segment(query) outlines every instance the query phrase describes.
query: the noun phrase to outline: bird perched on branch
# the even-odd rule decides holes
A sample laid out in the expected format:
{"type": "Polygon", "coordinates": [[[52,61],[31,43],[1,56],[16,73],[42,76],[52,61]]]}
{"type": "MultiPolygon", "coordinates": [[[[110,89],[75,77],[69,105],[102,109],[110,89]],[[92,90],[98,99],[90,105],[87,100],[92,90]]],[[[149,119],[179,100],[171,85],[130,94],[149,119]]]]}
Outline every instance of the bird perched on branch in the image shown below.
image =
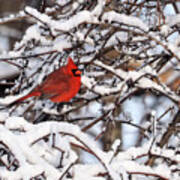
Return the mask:
{"type": "Polygon", "coordinates": [[[69,102],[78,92],[80,88],[81,84],[81,72],[70,57],[69,56],[67,65],[61,67],[48,75],[46,78],[41,84],[34,88],[31,92],[24,96],[11,103],[10,105],[14,105],[15,104],[23,101],[29,98],[34,96],[39,97],[43,99],[49,99],[53,102],[56,103],[65,102],[69,102]]]}

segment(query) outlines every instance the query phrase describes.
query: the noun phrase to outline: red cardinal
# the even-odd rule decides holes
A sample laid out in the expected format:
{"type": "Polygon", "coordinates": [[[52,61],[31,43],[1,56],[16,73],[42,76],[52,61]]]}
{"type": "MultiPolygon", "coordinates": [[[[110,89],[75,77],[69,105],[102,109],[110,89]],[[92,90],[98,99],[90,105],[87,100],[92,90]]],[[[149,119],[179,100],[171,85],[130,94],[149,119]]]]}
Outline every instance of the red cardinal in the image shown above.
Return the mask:
{"type": "Polygon", "coordinates": [[[37,96],[37,97],[50,99],[53,102],[58,103],[63,102],[67,102],[75,96],[78,92],[80,88],[81,84],[81,72],[74,63],[72,59],[69,56],[68,61],[68,62],[66,66],[61,67],[50,74],[47,77],[44,81],[30,92],[30,93],[19,99],[14,102],[13,103],[13,104],[18,103],[24,100],[33,96],[37,96]]]}

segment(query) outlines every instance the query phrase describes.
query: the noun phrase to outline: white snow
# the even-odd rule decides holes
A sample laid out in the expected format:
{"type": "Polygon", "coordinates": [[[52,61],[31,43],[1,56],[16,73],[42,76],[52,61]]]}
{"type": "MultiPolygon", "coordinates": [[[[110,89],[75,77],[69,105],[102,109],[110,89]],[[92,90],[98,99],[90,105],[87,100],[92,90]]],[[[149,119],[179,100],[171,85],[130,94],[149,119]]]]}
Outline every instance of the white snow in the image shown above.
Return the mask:
{"type": "Polygon", "coordinates": [[[120,14],[115,12],[116,11],[111,11],[107,12],[103,15],[102,20],[105,21],[109,21],[107,22],[111,23],[115,21],[119,23],[128,24],[126,25],[138,27],[143,30],[145,31],[149,31],[147,30],[149,29],[147,25],[140,20],[139,18],[131,16],[128,16],[124,14],[120,14]]]}
{"type": "MultiPolygon", "coordinates": [[[[20,179],[30,179],[42,173],[50,180],[62,179],[62,177],[67,170],[72,177],[64,177],[64,179],[85,180],[105,180],[109,174],[109,179],[118,180],[129,180],[129,174],[135,175],[131,179],[138,179],[140,174],[142,179],[155,178],[177,180],[177,173],[173,173],[180,161],[180,157],[177,149],[160,148],[156,143],[152,144],[152,137],[142,142],[141,147],[130,147],[118,152],[121,141],[127,143],[135,139],[134,132],[131,137],[126,133],[124,139],[116,139],[108,152],[103,151],[100,143],[92,138],[93,131],[89,134],[81,131],[80,123],[76,125],[65,122],[52,121],[33,124],[22,117],[15,115],[18,111],[13,114],[0,112],[0,143],[1,147],[10,151],[19,164],[18,170],[10,171],[5,167],[0,167],[0,178],[9,180],[20,179]],[[153,168],[145,164],[144,160],[149,157],[149,153],[162,159],[166,159],[175,163],[169,167],[164,163],[155,165],[153,168]],[[95,160],[91,164],[87,165],[88,160],[81,163],[79,156],[79,152],[74,149],[82,150],[90,154],[95,160]]],[[[11,15],[9,17],[0,19],[0,24],[6,23],[18,18],[23,18],[29,14],[36,23],[27,29],[21,41],[15,45],[15,50],[8,52],[2,51],[1,58],[16,57],[17,61],[19,64],[28,62],[28,67],[25,71],[26,80],[22,85],[23,92],[16,96],[10,96],[0,99],[0,105],[6,105],[25,95],[38,84],[40,84],[46,75],[54,70],[57,65],[62,62],[57,58],[53,57],[54,52],[59,53],[63,60],[67,55],[78,55],[78,53],[86,53],[91,51],[97,53],[101,51],[101,45],[96,45],[98,37],[109,34],[109,29],[105,29],[101,33],[94,29],[87,34],[88,30],[88,25],[96,25],[101,27],[105,24],[110,27],[116,27],[120,24],[134,31],[143,34],[133,38],[132,42],[150,40],[150,46],[155,47],[160,44],[161,48],[174,54],[178,61],[180,56],[179,39],[175,41],[162,41],[162,36],[167,36],[172,30],[172,26],[180,23],[180,16],[178,15],[166,18],[166,23],[161,28],[161,34],[154,32],[148,32],[149,26],[138,17],[123,14],[113,11],[104,11],[106,0],[97,0],[96,6],[91,10],[80,10],[76,11],[80,4],[85,2],[83,0],[73,1],[71,8],[67,13],[73,15],[65,17],[65,11],[56,19],[46,12],[42,13],[30,7],[25,8],[27,15],[23,12],[19,12],[17,16],[11,15]],[[19,56],[25,56],[48,52],[44,57],[40,56],[33,58],[17,58],[19,56]],[[82,43],[82,49],[67,51],[77,45],[76,42],[82,43]],[[26,81],[34,82],[30,88],[24,88],[29,82],[26,81]],[[39,67],[40,70],[34,77],[33,75],[39,67]],[[79,28],[83,24],[85,28],[79,28]],[[35,48],[33,42],[37,43],[35,48]],[[45,66],[41,67],[44,62],[45,66]]],[[[167,95],[172,101],[179,102],[180,97],[168,87],[165,84],[161,85],[147,76],[157,77],[157,72],[149,65],[137,70],[127,72],[115,65],[108,65],[99,59],[94,59],[94,53],[90,55],[85,55],[80,59],[80,63],[90,63],[90,68],[95,66],[103,69],[101,72],[97,70],[86,73],[82,76],[82,86],[86,88],[87,92],[82,95],[78,94],[79,98],[88,98],[95,97],[94,93],[103,96],[112,95],[121,99],[125,98],[127,94],[140,89],[151,89],[167,95]],[[97,83],[98,78],[105,75],[108,71],[117,81],[113,87],[111,78],[97,83]],[[134,86],[132,88],[127,84],[131,80],[134,86]]],[[[69,117],[81,117],[85,115],[102,116],[102,110],[112,110],[117,106],[114,102],[102,107],[99,101],[93,101],[90,107],[86,106],[70,114],[69,117]]],[[[0,67],[0,80],[11,77],[19,73],[19,69],[2,61],[0,67]]],[[[121,110],[127,115],[130,110],[137,124],[143,116],[142,108],[136,104],[138,100],[134,99],[135,108],[128,103],[121,110]]],[[[106,43],[105,47],[118,45],[117,38],[123,43],[129,41],[127,32],[121,30],[111,36],[106,43]]],[[[72,110],[76,107],[70,106],[64,106],[60,114],[57,110],[46,108],[36,110],[38,111],[57,116],[72,110]]],[[[157,132],[158,125],[156,121],[158,114],[158,110],[146,111],[151,112],[152,120],[154,123],[155,132],[157,132]]],[[[127,48],[124,53],[138,55],[139,50],[131,50],[127,48]]],[[[146,122],[140,125],[144,130],[151,126],[152,122],[146,122]]],[[[64,6],[69,1],[61,0],[56,1],[60,6],[64,6]]],[[[7,156],[2,153],[0,159],[8,163],[7,156]]],[[[149,100],[145,99],[147,106],[153,106],[153,102],[149,100]]],[[[177,136],[171,143],[179,143],[177,136]]],[[[106,128],[105,127],[99,127],[102,134],[106,128]]],[[[147,55],[153,55],[153,51],[147,51],[147,55]]],[[[56,11],[55,7],[47,11],[50,12],[56,11]]],[[[112,118],[113,114],[109,113],[107,118],[112,118]]],[[[16,32],[19,37],[18,32],[12,31],[13,36],[16,32]]],[[[117,119],[120,123],[120,117],[116,117],[117,119]]],[[[146,57],[142,53],[141,58],[146,57]]],[[[116,46],[116,51],[120,51],[116,46]]],[[[18,80],[17,85],[21,85],[18,80]]],[[[38,102],[35,107],[39,107],[38,102]]],[[[122,133],[127,132],[122,129],[122,133]]],[[[105,116],[102,120],[106,120],[105,116]]]]}
{"type": "Polygon", "coordinates": [[[0,80],[4,80],[11,79],[17,76],[18,74],[19,76],[20,71],[17,67],[9,63],[5,62],[0,62],[0,80]]]}

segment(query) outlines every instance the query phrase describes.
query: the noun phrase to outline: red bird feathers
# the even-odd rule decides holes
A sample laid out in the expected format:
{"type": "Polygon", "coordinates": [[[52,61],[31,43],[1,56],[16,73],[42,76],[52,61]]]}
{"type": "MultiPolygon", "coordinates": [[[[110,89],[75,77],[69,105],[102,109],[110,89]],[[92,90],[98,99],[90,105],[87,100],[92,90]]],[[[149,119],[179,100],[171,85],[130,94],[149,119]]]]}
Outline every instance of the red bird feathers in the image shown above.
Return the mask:
{"type": "Polygon", "coordinates": [[[72,59],[69,56],[67,65],[61,67],[50,74],[49,74],[45,80],[28,94],[12,103],[16,103],[20,102],[28,98],[35,96],[42,98],[50,99],[53,102],[58,103],[63,102],[67,102],[75,96],[78,92],[80,88],[81,84],[81,72],[74,63],[72,59]]]}

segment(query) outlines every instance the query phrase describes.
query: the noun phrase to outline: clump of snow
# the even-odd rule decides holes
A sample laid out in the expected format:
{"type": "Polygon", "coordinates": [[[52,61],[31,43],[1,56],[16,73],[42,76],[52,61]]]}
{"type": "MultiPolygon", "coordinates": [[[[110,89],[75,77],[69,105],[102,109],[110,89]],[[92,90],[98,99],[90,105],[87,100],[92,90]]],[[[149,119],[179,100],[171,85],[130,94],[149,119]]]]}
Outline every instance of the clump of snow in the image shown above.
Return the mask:
{"type": "Polygon", "coordinates": [[[127,24],[128,25],[137,27],[145,31],[149,31],[147,30],[149,29],[147,25],[140,20],[139,18],[131,16],[128,16],[124,14],[120,14],[115,12],[116,11],[110,11],[106,13],[102,16],[102,19],[104,22],[107,21],[110,23],[115,22],[115,21],[119,23],[127,24]]]}
{"type": "Polygon", "coordinates": [[[106,2],[103,0],[98,0],[98,2],[92,13],[93,15],[99,17],[103,10],[104,6],[106,2]]]}
{"type": "Polygon", "coordinates": [[[58,50],[56,51],[61,52],[65,49],[67,49],[72,47],[72,44],[69,42],[65,40],[62,41],[62,40],[58,42],[57,41],[54,43],[53,50],[58,50]]]}
{"type": "Polygon", "coordinates": [[[168,35],[171,30],[171,29],[168,25],[164,24],[166,25],[161,26],[161,33],[166,36],[168,35]]]}
{"type": "Polygon", "coordinates": [[[180,16],[178,13],[177,15],[167,16],[166,19],[166,24],[171,27],[175,25],[180,23],[180,16]]]}
{"type": "Polygon", "coordinates": [[[12,65],[9,63],[4,62],[0,62],[0,80],[11,79],[19,75],[20,74],[20,70],[14,65],[12,65]]]}
{"type": "Polygon", "coordinates": [[[67,2],[67,0],[56,0],[56,3],[62,6],[64,6],[67,2]]]}

